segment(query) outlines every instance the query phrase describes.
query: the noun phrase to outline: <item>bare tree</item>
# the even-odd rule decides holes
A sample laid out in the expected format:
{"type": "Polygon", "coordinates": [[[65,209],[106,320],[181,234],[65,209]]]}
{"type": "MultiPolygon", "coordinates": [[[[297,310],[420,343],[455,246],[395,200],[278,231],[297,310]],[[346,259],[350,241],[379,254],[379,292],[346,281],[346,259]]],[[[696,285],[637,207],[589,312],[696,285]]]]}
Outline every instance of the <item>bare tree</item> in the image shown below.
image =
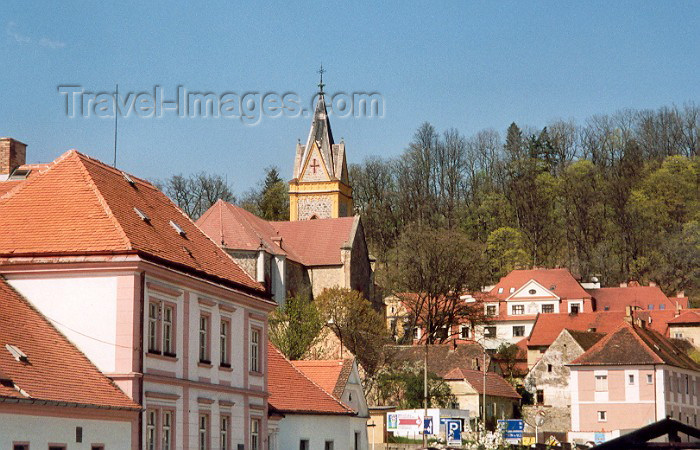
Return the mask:
{"type": "Polygon", "coordinates": [[[201,172],[193,175],[187,176],[180,174],[172,176],[163,183],[157,183],[162,190],[187,214],[194,220],[197,219],[219,199],[229,202],[235,202],[235,197],[230,186],[222,176],[201,172]]]}

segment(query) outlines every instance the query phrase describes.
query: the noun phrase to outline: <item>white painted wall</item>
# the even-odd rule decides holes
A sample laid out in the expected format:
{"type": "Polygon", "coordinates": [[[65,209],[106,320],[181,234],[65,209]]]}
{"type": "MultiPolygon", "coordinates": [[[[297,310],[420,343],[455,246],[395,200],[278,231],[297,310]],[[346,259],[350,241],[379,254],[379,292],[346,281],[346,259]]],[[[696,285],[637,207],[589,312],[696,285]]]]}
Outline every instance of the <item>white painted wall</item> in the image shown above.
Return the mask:
{"type": "Polygon", "coordinates": [[[348,416],[316,415],[287,414],[279,423],[279,433],[276,439],[277,447],[270,450],[281,450],[298,449],[300,440],[309,439],[309,450],[324,450],[325,440],[332,440],[334,444],[334,450],[354,450],[354,432],[360,432],[360,445],[359,450],[368,450],[367,419],[348,416]]]}
{"type": "Polygon", "coordinates": [[[104,373],[115,372],[117,285],[117,276],[50,276],[30,278],[13,277],[9,275],[8,282],[35,306],[44,315],[104,373]]]}
{"type": "Polygon", "coordinates": [[[103,444],[107,450],[131,449],[131,422],[63,418],[4,413],[0,412],[0,449],[11,449],[13,442],[29,442],[30,449],[47,449],[49,443],[64,444],[70,449],[79,449],[91,450],[91,444],[103,444]],[[76,427],[83,427],[83,443],[76,443],[76,427]]]}

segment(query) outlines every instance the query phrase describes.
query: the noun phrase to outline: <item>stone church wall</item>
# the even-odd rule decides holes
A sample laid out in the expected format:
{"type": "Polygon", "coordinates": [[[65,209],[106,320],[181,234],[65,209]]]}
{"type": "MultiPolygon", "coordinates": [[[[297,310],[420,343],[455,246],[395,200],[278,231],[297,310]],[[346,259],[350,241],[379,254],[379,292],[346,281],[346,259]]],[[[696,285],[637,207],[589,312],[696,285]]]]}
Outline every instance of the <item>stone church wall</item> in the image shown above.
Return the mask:
{"type": "Polygon", "coordinates": [[[314,298],[321,294],[322,291],[326,288],[338,287],[345,288],[350,286],[346,286],[345,279],[344,266],[327,266],[323,267],[317,267],[309,268],[310,277],[312,285],[313,295],[314,298]]]}
{"type": "Polygon", "coordinates": [[[372,290],[373,281],[372,270],[369,258],[368,250],[361,221],[359,222],[351,252],[349,268],[350,270],[350,288],[361,292],[370,300],[374,302],[372,290]]]}
{"type": "Polygon", "coordinates": [[[293,296],[306,290],[310,292],[311,286],[308,271],[303,265],[287,259],[285,263],[285,272],[286,288],[288,296],[293,296]]]}
{"type": "Polygon", "coordinates": [[[257,252],[245,251],[239,251],[230,249],[226,249],[227,252],[244,271],[254,279],[256,279],[257,265],[257,252]]]}

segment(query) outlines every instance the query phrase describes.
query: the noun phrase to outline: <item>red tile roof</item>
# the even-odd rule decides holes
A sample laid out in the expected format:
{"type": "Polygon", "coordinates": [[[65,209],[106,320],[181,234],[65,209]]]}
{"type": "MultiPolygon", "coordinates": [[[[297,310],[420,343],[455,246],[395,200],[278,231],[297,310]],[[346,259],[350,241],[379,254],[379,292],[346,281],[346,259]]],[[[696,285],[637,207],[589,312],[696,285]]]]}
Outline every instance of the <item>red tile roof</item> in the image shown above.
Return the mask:
{"type": "Polygon", "coordinates": [[[303,360],[291,361],[293,365],[307,377],[326,391],[332,394],[335,398],[340,400],[352,371],[354,363],[352,359],[347,359],[343,360],[303,360]]]}
{"type": "Polygon", "coordinates": [[[135,403],[104,375],[43,316],[0,277],[0,379],[3,383],[0,387],[0,397],[56,402],[104,408],[139,409],[139,405],[135,403]],[[28,363],[17,361],[5,345],[15,346],[27,356],[28,363]]]}
{"type": "Polygon", "coordinates": [[[148,182],[131,176],[133,185],[117,170],[71,149],[60,157],[45,171],[31,178],[0,199],[0,255],[7,257],[22,255],[38,255],[137,254],[143,258],[260,295],[264,294],[264,287],[250,277],[161,192],[148,182]],[[151,219],[144,222],[133,209],[137,208],[151,219]],[[186,232],[184,238],[171,225],[171,220],[186,232]]]}
{"type": "Polygon", "coordinates": [[[335,398],[331,393],[327,391],[307,377],[279,352],[273,345],[268,343],[268,390],[270,395],[268,399],[270,406],[276,411],[283,413],[334,415],[355,415],[354,411],[335,398]]]}
{"type": "Polygon", "coordinates": [[[215,241],[230,249],[247,250],[258,250],[261,242],[270,253],[287,255],[290,259],[307,266],[342,265],[341,248],[352,239],[352,231],[358,218],[351,217],[284,222],[266,221],[235,205],[219,201],[203,214],[196,224],[215,241]],[[274,240],[281,238],[281,248],[274,240]]]}
{"type": "MultiPolygon", "coordinates": [[[[486,372],[486,395],[519,399],[521,397],[510,383],[509,383],[501,376],[493,372],[486,372]]],[[[459,368],[455,368],[443,377],[445,380],[454,381],[465,380],[480,394],[484,394],[484,373],[481,371],[459,368]]]]}
{"type": "Polygon", "coordinates": [[[694,309],[690,309],[692,310],[687,310],[683,311],[680,315],[668,321],[668,324],[687,324],[700,325],[700,310],[694,309]]]}
{"type": "Polygon", "coordinates": [[[511,295],[510,289],[514,288],[516,291],[531,280],[535,280],[545,288],[549,290],[562,299],[582,299],[592,297],[581,286],[577,280],[572,276],[568,269],[533,269],[529,270],[514,270],[504,277],[499,280],[490,293],[500,299],[505,299],[511,295]],[[499,294],[499,288],[503,288],[503,292],[499,294]]]}
{"type": "Polygon", "coordinates": [[[625,311],[611,311],[607,312],[602,312],[571,314],[564,313],[554,314],[539,314],[533,326],[528,342],[528,346],[549,346],[559,335],[563,329],[586,331],[594,331],[604,333],[610,332],[618,326],[624,319],[625,315],[625,311]]]}
{"type": "Polygon", "coordinates": [[[633,325],[627,322],[623,322],[614,330],[573,361],[571,365],[595,366],[614,365],[633,365],[666,364],[694,371],[700,371],[700,366],[696,363],[683,351],[678,348],[669,340],[656,331],[643,327],[633,325]]]}
{"type": "Polygon", "coordinates": [[[660,310],[660,305],[664,305],[664,309],[675,309],[677,302],[683,310],[688,307],[688,299],[675,297],[671,298],[667,297],[658,286],[629,286],[627,287],[613,287],[587,290],[594,299],[595,297],[596,310],[601,311],[607,310],[612,311],[624,311],[626,306],[635,306],[645,309],[650,309],[648,305],[653,305],[653,310],[660,310]]]}

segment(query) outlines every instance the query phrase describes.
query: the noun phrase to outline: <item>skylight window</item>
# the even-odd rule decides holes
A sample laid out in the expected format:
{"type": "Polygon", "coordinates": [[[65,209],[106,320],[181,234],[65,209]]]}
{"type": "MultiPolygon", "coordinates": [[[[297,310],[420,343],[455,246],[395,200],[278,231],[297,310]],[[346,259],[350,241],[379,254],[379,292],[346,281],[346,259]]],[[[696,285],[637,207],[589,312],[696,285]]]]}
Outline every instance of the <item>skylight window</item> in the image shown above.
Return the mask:
{"type": "Polygon", "coordinates": [[[16,168],[9,177],[8,180],[23,180],[27,178],[31,171],[31,169],[24,169],[16,168]]]}
{"type": "Polygon", "coordinates": [[[125,172],[122,172],[122,175],[125,180],[133,186],[135,185],[135,183],[133,179],[125,172]]]}
{"type": "Polygon", "coordinates": [[[178,224],[171,220],[170,223],[170,224],[176,231],[179,234],[183,237],[186,237],[186,233],[178,224]]]}
{"type": "Polygon", "coordinates": [[[6,348],[12,355],[15,359],[16,361],[20,362],[29,363],[28,358],[26,354],[22,352],[19,348],[15,346],[10,344],[6,344],[6,348]]]}
{"type": "Polygon", "coordinates": [[[144,212],[139,209],[135,207],[134,206],[134,210],[137,215],[145,222],[150,223],[151,218],[147,216],[144,212]]]}

